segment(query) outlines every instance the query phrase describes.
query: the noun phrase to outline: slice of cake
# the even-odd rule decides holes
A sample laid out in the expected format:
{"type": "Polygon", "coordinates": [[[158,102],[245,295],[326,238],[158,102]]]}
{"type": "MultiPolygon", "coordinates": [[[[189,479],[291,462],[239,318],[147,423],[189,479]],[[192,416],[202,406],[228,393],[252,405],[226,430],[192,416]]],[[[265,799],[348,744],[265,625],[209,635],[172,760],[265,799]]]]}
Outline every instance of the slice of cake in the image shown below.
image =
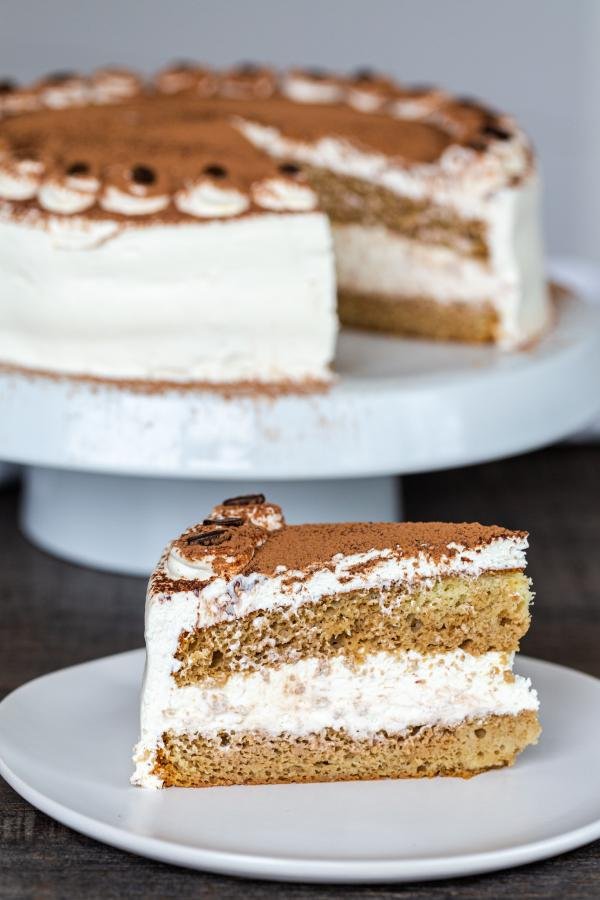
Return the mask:
{"type": "Polygon", "coordinates": [[[260,495],[228,499],[200,524],[189,529],[167,548],[149,582],[146,613],[147,659],[141,710],[141,738],[135,750],[133,783],[148,787],[300,782],[444,775],[470,776],[491,768],[513,764],[517,754],[538,738],[537,697],[528,680],[512,673],[513,656],[529,624],[530,587],[525,570],[526,533],[475,524],[442,523],[285,525],[280,509],[260,495]]]}
{"type": "Polygon", "coordinates": [[[187,63],[162,71],[149,85],[124,70],[103,70],[88,78],[59,72],[22,89],[8,80],[0,85],[0,276],[5,289],[0,307],[0,364],[22,369],[121,382],[313,389],[329,382],[337,330],[335,271],[341,323],[399,333],[517,346],[540,334],[550,320],[540,244],[536,164],[530,143],[515,122],[477,102],[434,89],[405,86],[365,71],[344,78],[313,71],[277,72],[249,65],[221,73],[187,63]]]}

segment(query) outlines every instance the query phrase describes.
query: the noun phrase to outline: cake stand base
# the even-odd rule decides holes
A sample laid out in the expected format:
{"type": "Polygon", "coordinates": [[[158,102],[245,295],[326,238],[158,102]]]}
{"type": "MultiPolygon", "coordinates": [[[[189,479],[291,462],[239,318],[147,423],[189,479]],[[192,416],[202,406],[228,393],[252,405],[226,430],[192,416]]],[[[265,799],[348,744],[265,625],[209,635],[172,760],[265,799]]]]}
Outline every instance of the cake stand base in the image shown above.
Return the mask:
{"type": "Polygon", "coordinates": [[[46,551],[73,562],[101,569],[136,575],[148,575],[168,541],[194,523],[202,519],[213,506],[231,495],[264,491],[269,499],[282,505],[288,523],[367,520],[376,521],[398,521],[401,516],[400,481],[394,477],[301,481],[212,481],[127,477],[31,467],[26,469],[20,526],[31,541],[46,551]]]}

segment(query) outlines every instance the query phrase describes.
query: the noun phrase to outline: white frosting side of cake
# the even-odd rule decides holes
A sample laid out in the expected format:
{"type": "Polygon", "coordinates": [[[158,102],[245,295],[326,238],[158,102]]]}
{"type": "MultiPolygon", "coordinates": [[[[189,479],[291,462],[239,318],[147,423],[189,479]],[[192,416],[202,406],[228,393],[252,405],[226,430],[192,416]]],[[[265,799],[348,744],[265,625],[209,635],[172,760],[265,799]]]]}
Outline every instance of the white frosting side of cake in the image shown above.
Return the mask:
{"type": "Polygon", "coordinates": [[[508,349],[539,334],[549,323],[551,316],[551,306],[545,270],[541,230],[540,189],[538,176],[534,173],[518,187],[508,187],[499,191],[490,199],[488,220],[488,240],[490,251],[490,268],[498,282],[499,290],[490,298],[499,313],[501,330],[499,344],[508,349]]]}
{"type": "Polygon", "coordinates": [[[509,676],[513,655],[493,652],[475,656],[456,650],[439,654],[423,655],[415,651],[392,654],[381,652],[369,655],[359,666],[339,656],[329,659],[309,658],[248,674],[235,673],[220,687],[208,683],[178,687],[171,678],[163,679],[153,693],[146,689],[142,702],[142,737],[135,751],[136,770],[132,782],[149,787],[160,787],[160,780],[152,772],[155,750],[165,732],[215,737],[220,731],[260,731],[271,735],[286,734],[300,736],[328,728],[343,729],[356,739],[367,738],[383,730],[390,734],[402,734],[412,726],[456,726],[466,720],[480,720],[492,715],[515,715],[524,710],[537,710],[539,701],[527,678],[509,676]]]}
{"type": "Polygon", "coordinates": [[[337,327],[331,235],[327,218],[320,213],[262,214],[235,220],[121,227],[118,221],[87,221],[83,218],[51,218],[46,226],[36,220],[11,222],[0,206],[0,270],[2,274],[2,303],[0,307],[0,358],[3,363],[28,368],[104,378],[229,383],[239,381],[277,382],[329,377],[328,366],[333,356],[337,327]]]}

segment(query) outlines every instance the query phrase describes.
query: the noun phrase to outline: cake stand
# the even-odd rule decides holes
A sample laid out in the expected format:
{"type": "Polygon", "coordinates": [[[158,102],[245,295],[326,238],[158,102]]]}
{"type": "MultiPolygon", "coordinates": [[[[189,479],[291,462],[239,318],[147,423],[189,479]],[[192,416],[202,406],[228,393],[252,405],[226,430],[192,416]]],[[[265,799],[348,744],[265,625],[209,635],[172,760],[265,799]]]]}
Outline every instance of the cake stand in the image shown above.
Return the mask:
{"type": "Polygon", "coordinates": [[[0,374],[0,458],[25,465],[21,523],[26,535],[39,546],[62,557],[96,567],[136,574],[147,574],[167,540],[205,515],[211,506],[230,495],[261,490],[283,506],[288,521],[393,520],[402,516],[398,475],[482,462],[526,451],[563,438],[585,425],[600,408],[600,308],[593,303],[600,295],[600,267],[577,260],[561,260],[552,265],[551,276],[576,294],[558,301],[555,326],[531,349],[507,354],[492,348],[407,340],[352,331],[342,333],[336,363],[339,380],[330,392],[313,396],[227,397],[214,392],[181,390],[147,393],[14,373],[0,374]]]}

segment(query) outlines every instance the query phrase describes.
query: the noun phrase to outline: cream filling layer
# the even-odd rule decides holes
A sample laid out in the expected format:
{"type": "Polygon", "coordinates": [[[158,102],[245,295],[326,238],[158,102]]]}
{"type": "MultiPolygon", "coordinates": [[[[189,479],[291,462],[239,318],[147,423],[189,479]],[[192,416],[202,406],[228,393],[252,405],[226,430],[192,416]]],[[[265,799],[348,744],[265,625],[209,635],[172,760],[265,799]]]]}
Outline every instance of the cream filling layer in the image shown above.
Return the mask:
{"type": "Polygon", "coordinates": [[[256,731],[272,735],[302,736],[328,728],[342,729],[357,739],[371,736],[383,730],[390,734],[404,734],[410,727],[441,725],[452,727],[466,720],[480,720],[492,715],[513,715],[538,708],[538,698],[528,679],[511,674],[513,655],[494,652],[476,656],[458,650],[440,654],[424,655],[414,651],[393,654],[382,652],[369,655],[358,665],[340,656],[331,659],[307,658],[275,668],[265,668],[251,674],[233,674],[222,686],[216,687],[208,683],[178,687],[171,677],[164,679],[156,692],[145,692],[142,702],[142,736],[133,756],[137,767],[132,782],[146,786],[159,786],[159,781],[152,773],[155,752],[164,732],[213,737],[224,731],[256,731]]]}
{"type": "Polygon", "coordinates": [[[440,303],[450,303],[454,301],[477,304],[494,297],[500,293],[501,286],[488,264],[446,247],[407,238],[382,226],[367,226],[355,224],[333,224],[333,231],[338,285],[340,289],[368,295],[375,294],[389,297],[430,298],[440,303]]]}

